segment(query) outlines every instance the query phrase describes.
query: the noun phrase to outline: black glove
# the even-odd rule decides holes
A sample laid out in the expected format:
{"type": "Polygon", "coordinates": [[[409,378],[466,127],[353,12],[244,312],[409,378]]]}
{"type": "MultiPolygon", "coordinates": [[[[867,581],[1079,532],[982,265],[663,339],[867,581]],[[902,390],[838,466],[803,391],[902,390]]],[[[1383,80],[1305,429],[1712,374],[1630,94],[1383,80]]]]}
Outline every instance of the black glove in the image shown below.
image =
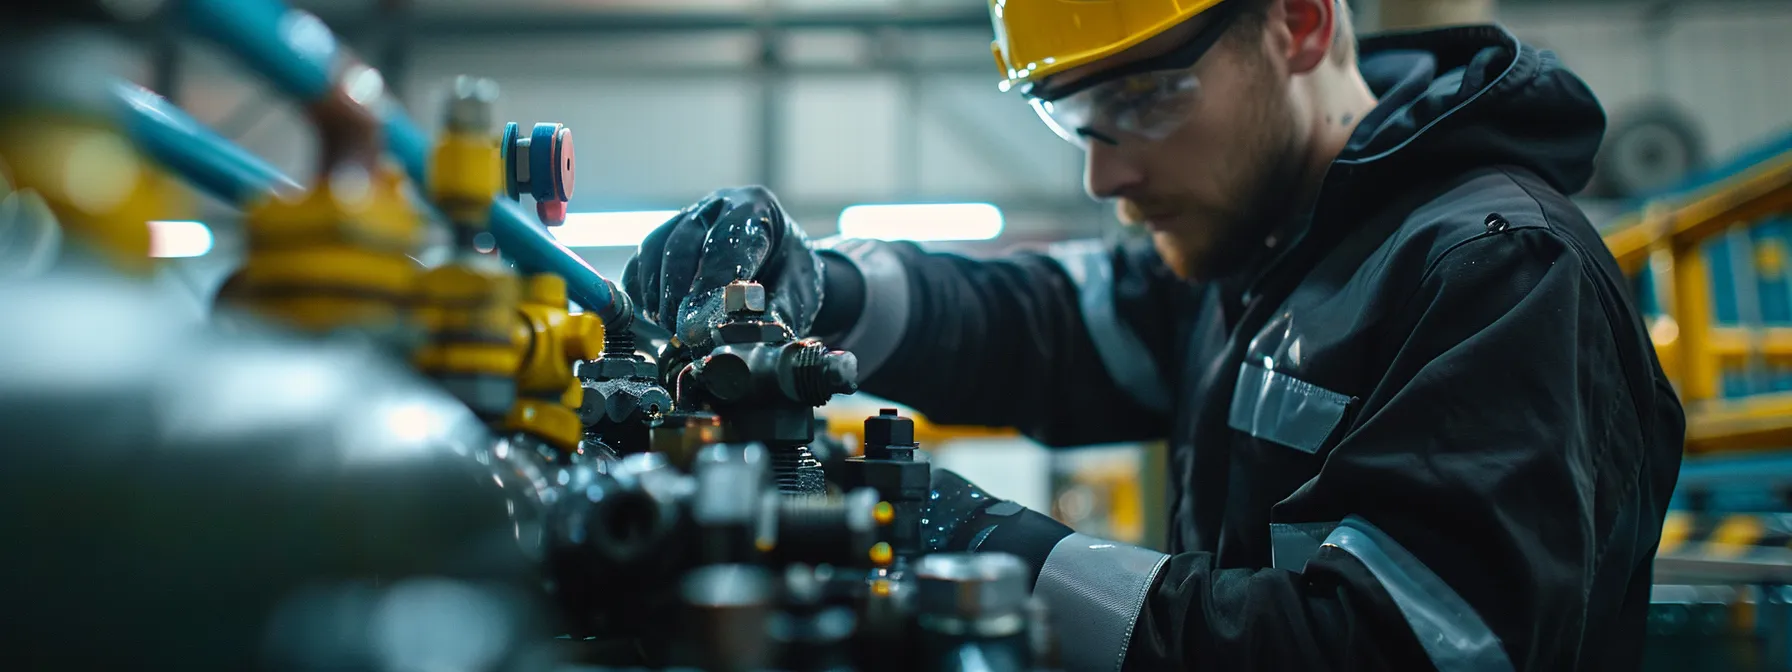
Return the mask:
{"type": "Polygon", "coordinates": [[[711,345],[710,327],[721,319],[723,287],[737,280],[755,280],[767,289],[770,315],[801,337],[809,333],[821,305],[823,285],[821,263],[801,228],[788,217],[773,194],[761,186],[718,190],[683,211],[648,235],[623,272],[623,286],[645,318],[670,330],[689,348],[701,350],[711,345]]]}
{"type": "Polygon", "coordinates": [[[1028,565],[1034,580],[1056,544],[1075,532],[1071,528],[1044,514],[995,497],[950,470],[934,468],[931,475],[932,492],[923,521],[923,544],[928,552],[1004,552],[1018,556],[1028,565]]]}

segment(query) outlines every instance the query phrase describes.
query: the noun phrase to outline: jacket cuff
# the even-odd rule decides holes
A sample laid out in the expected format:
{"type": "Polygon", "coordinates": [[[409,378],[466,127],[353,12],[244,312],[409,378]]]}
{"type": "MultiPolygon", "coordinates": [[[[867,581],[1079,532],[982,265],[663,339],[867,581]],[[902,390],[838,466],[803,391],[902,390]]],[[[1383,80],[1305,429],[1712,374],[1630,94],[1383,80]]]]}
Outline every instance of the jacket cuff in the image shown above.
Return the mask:
{"type": "Polygon", "coordinates": [[[1047,515],[1005,500],[996,502],[986,507],[964,527],[972,532],[971,538],[960,546],[972,552],[1000,552],[1017,556],[1023,560],[1029,571],[1028,586],[1034,586],[1042,569],[1059,542],[1075,533],[1072,529],[1047,515]]]}
{"type": "Polygon", "coordinates": [[[1079,534],[1068,535],[1053,548],[1040,573],[1034,593],[1047,605],[1055,632],[1077,634],[1060,640],[1062,669],[1087,670],[1120,670],[1151,586],[1170,556],[1156,551],[1079,534]]]}
{"type": "Polygon", "coordinates": [[[841,262],[852,265],[862,280],[862,300],[849,330],[828,345],[853,352],[857,360],[860,381],[868,379],[894,354],[904,338],[911,311],[909,275],[901,259],[889,245],[879,241],[862,239],[843,239],[826,242],[822,253],[828,267],[841,262]]]}

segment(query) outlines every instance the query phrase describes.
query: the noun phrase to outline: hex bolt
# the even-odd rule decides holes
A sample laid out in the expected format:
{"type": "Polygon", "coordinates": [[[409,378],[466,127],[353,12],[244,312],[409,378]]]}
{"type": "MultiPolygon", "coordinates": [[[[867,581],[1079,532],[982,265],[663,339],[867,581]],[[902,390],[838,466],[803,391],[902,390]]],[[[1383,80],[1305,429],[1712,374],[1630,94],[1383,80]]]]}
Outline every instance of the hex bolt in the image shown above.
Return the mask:
{"type": "Polygon", "coordinates": [[[454,82],[445,124],[448,129],[456,132],[486,134],[493,127],[494,105],[498,95],[498,86],[493,80],[460,75],[454,82]]]}
{"type": "Polygon", "coordinates": [[[767,301],[765,289],[762,285],[751,281],[737,281],[725,286],[723,300],[725,313],[762,313],[766,311],[767,301]]]}
{"type": "Polygon", "coordinates": [[[864,423],[864,453],[867,458],[876,459],[912,459],[916,444],[914,438],[914,423],[911,418],[901,417],[897,409],[880,409],[879,415],[867,418],[864,423]]]}

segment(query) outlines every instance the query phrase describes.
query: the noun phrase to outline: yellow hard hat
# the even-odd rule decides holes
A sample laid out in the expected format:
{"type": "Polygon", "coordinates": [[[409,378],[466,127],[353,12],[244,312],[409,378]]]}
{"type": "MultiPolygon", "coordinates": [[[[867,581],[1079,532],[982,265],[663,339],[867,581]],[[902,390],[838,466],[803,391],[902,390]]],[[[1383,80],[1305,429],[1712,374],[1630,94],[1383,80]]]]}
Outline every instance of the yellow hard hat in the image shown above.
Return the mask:
{"type": "Polygon", "coordinates": [[[989,0],[995,37],[991,48],[1004,77],[999,86],[1004,91],[1025,83],[1036,82],[1044,77],[1111,56],[1161,33],[1219,4],[1223,0],[989,0]]]}

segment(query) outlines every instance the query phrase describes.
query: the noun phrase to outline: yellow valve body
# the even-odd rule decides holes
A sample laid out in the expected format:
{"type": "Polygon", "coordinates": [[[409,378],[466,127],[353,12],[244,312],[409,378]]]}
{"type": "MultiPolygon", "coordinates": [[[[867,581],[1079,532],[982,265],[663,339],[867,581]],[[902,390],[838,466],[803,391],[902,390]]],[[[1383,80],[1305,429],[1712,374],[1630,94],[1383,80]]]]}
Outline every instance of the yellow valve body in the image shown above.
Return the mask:
{"type": "MultiPolygon", "coordinates": [[[[413,362],[423,372],[451,385],[476,412],[493,420],[516,411],[514,378],[524,355],[512,333],[521,327],[518,316],[520,290],[515,274],[497,263],[484,268],[477,260],[448,264],[428,271],[419,279],[416,316],[426,335],[426,343],[415,352],[413,362]]],[[[491,201],[502,187],[502,162],[494,138],[451,131],[443,135],[432,152],[428,191],[432,201],[450,219],[459,246],[471,245],[469,234],[487,229],[491,201]]]]}
{"type": "Polygon", "coordinates": [[[505,419],[505,428],[510,431],[529,433],[565,452],[575,452],[583,435],[582,421],[574,410],[554,400],[519,398],[505,419]]]}
{"type": "Polygon", "coordinates": [[[327,180],[296,201],[274,199],[251,212],[246,222],[248,248],[243,273],[245,294],[258,310],[302,329],[324,331],[343,326],[388,326],[403,322],[418,281],[418,265],[408,255],[421,242],[421,222],[402,196],[403,178],[395,171],[383,168],[364,180],[327,180]]]}
{"type": "Polygon", "coordinates": [[[471,134],[448,133],[437,144],[432,156],[429,191],[432,199],[456,225],[483,230],[493,197],[503,189],[502,161],[495,139],[471,134]]]}
{"type": "Polygon", "coordinates": [[[415,363],[423,372],[433,375],[482,375],[503,378],[512,377],[520,366],[522,352],[514,346],[512,332],[517,320],[518,289],[515,277],[500,270],[488,270],[460,265],[446,265],[426,272],[418,281],[418,321],[428,334],[428,343],[415,354],[415,363]]]}
{"type": "Polygon", "coordinates": [[[516,376],[519,396],[518,404],[506,420],[506,429],[533,433],[567,451],[575,450],[582,433],[582,426],[574,410],[583,402],[583,391],[570,365],[577,360],[596,358],[602,351],[604,336],[603,325],[593,314],[570,314],[564,279],[552,274],[540,274],[528,277],[528,291],[518,310],[521,319],[514,336],[516,344],[523,354],[516,376]]]}
{"type": "Polygon", "coordinates": [[[123,271],[142,274],[152,270],[150,231],[147,222],[165,210],[154,167],[140,156],[132,145],[112,128],[94,119],[49,114],[13,116],[0,123],[0,196],[8,190],[31,190],[43,199],[57,219],[67,239],[90,247],[123,271]]]}

